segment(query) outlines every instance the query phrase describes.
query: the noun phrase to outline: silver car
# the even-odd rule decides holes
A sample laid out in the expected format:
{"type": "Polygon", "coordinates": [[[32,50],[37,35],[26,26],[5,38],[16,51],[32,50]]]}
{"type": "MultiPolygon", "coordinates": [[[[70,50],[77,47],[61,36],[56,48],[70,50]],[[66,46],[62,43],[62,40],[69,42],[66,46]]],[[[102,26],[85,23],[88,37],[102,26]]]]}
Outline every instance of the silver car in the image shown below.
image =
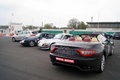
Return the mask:
{"type": "Polygon", "coordinates": [[[14,35],[13,37],[12,35],[12,40],[13,42],[17,41],[21,41],[22,39],[27,37],[34,36],[39,32],[36,31],[23,31],[19,33],[14,35]]]}
{"type": "Polygon", "coordinates": [[[43,39],[38,41],[38,47],[41,49],[50,49],[52,44],[53,44],[62,40],[66,40],[72,36],[73,35],[65,33],[62,33],[55,35],[55,37],[51,39],[43,39]]]}

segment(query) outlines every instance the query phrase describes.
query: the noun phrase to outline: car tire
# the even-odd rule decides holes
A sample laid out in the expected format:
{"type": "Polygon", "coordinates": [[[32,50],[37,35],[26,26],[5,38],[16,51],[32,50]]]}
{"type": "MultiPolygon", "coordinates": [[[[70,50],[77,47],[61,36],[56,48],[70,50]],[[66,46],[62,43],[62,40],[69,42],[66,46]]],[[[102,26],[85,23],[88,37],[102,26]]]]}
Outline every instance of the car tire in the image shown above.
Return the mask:
{"type": "Polygon", "coordinates": [[[113,45],[110,53],[110,55],[111,57],[114,53],[114,47],[113,45]]]}
{"type": "Polygon", "coordinates": [[[58,66],[58,64],[53,62],[52,63],[53,66],[58,66]]]}
{"type": "Polygon", "coordinates": [[[16,42],[16,40],[13,36],[12,41],[15,42],[16,42]]]}
{"type": "Polygon", "coordinates": [[[114,35],[113,38],[114,39],[115,39],[114,35]]]}
{"type": "Polygon", "coordinates": [[[104,71],[105,65],[105,55],[102,55],[102,60],[101,58],[100,66],[98,72],[101,73],[104,71]]]}
{"type": "Polygon", "coordinates": [[[117,36],[116,38],[115,36],[115,40],[118,40],[117,36]]]}
{"type": "Polygon", "coordinates": [[[29,44],[30,48],[31,47],[35,46],[35,42],[34,41],[30,41],[29,44]]]}

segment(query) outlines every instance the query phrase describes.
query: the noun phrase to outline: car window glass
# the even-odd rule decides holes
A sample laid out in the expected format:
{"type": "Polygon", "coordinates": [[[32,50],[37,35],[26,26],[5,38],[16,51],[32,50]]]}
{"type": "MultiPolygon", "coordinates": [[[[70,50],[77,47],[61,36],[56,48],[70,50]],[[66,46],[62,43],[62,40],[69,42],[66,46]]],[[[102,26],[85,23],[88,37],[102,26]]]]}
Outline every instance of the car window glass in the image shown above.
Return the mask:
{"type": "Polygon", "coordinates": [[[51,34],[48,34],[47,37],[49,38],[53,38],[55,36],[51,34]]]}
{"type": "Polygon", "coordinates": [[[116,31],[115,35],[119,34],[117,33],[116,31]]]}
{"type": "Polygon", "coordinates": [[[120,35],[120,31],[118,34],[120,35]]]}
{"type": "Polygon", "coordinates": [[[30,34],[30,32],[26,32],[26,34],[30,34]]]}
{"type": "Polygon", "coordinates": [[[61,39],[63,35],[61,34],[59,34],[55,36],[54,39],[61,39]]]}
{"type": "Polygon", "coordinates": [[[105,41],[106,41],[106,38],[105,37],[101,35],[102,40],[105,41]]]}
{"type": "Polygon", "coordinates": [[[104,36],[100,35],[97,36],[99,37],[97,37],[100,42],[102,43],[106,41],[106,38],[104,36]]]}
{"type": "Polygon", "coordinates": [[[23,33],[23,32],[19,32],[18,35],[24,34],[23,33]]]}
{"type": "Polygon", "coordinates": [[[24,30],[22,33],[25,34],[24,30]]]}
{"type": "Polygon", "coordinates": [[[26,34],[28,32],[24,31],[23,30],[23,34],[26,34]]]}
{"type": "Polygon", "coordinates": [[[45,34],[41,34],[40,37],[41,38],[45,37],[45,34]]]}
{"type": "Polygon", "coordinates": [[[63,39],[67,39],[71,37],[70,35],[65,35],[63,39]]]}
{"type": "Polygon", "coordinates": [[[31,33],[36,34],[38,33],[38,31],[34,31],[31,33]]]}

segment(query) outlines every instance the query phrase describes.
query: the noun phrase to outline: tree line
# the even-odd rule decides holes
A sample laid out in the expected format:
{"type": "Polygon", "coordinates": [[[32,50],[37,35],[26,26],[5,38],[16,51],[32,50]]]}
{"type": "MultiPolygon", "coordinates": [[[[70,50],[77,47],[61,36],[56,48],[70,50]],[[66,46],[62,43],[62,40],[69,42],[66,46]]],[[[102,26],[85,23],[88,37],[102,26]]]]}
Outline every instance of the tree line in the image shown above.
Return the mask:
{"type": "MultiPolygon", "coordinates": [[[[73,18],[69,20],[68,23],[67,27],[61,27],[61,29],[85,29],[89,26],[82,21],[81,22],[77,19],[75,18],[73,18]]],[[[59,28],[53,25],[55,24],[51,23],[48,23],[43,26],[39,26],[41,27],[29,25],[26,27],[23,26],[23,30],[29,29],[30,30],[39,29],[37,28],[48,29],[57,29],[59,28]]]]}

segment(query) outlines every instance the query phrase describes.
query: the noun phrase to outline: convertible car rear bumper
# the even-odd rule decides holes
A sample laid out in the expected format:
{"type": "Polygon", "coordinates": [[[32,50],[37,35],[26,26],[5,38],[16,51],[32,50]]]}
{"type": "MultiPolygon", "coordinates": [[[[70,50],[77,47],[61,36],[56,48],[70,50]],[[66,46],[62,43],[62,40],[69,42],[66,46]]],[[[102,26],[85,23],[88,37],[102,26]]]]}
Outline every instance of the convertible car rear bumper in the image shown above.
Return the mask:
{"type": "Polygon", "coordinates": [[[53,54],[54,53],[50,53],[50,58],[52,63],[55,64],[65,65],[69,66],[76,67],[83,71],[95,71],[99,70],[101,59],[102,58],[86,58],[82,59],[76,58],[72,59],[74,58],[68,58],[60,56],[62,57],[59,56],[58,58],[58,56],[53,54]]]}

